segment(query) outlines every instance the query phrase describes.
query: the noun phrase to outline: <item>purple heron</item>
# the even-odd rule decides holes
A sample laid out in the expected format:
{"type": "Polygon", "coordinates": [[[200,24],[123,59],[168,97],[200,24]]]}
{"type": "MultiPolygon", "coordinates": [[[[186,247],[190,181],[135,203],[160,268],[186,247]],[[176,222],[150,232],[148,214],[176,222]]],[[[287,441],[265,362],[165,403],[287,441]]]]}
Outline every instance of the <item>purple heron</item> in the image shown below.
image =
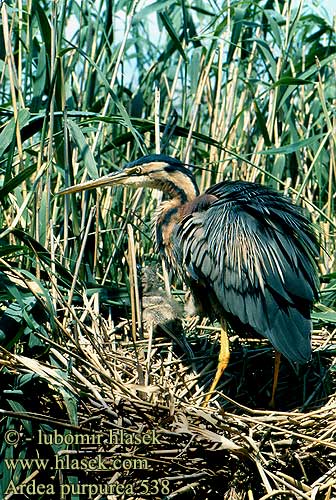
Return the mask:
{"type": "Polygon", "coordinates": [[[301,209],[280,193],[257,183],[242,181],[224,181],[212,186],[201,194],[190,170],[177,159],[164,155],[148,155],[127,164],[121,171],[62,190],[59,194],[67,194],[108,185],[142,186],[161,190],[167,198],[158,209],[155,222],[156,247],[170,268],[177,272],[189,288],[199,314],[217,318],[221,324],[220,350],[217,371],[205,402],[207,403],[229,361],[229,349],[227,333],[227,322],[236,330],[254,332],[270,340],[276,351],[286,357],[290,362],[303,364],[311,359],[311,308],[318,295],[318,277],[316,259],[319,253],[319,247],[312,225],[304,215],[301,209]]]}

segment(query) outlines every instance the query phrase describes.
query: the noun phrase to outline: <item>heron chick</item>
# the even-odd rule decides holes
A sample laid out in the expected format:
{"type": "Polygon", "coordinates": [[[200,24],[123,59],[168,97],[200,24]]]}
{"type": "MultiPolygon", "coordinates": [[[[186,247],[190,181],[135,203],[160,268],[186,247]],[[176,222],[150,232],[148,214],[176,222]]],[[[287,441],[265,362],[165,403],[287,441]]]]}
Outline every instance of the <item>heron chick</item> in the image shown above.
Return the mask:
{"type": "Polygon", "coordinates": [[[167,326],[174,329],[178,328],[181,333],[182,329],[182,325],[183,309],[181,305],[162,288],[156,266],[144,266],[141,270],[141,283],[142,315],[142,319],[144,323],[152,325],[154,328],[162,326],[167,326]]]}

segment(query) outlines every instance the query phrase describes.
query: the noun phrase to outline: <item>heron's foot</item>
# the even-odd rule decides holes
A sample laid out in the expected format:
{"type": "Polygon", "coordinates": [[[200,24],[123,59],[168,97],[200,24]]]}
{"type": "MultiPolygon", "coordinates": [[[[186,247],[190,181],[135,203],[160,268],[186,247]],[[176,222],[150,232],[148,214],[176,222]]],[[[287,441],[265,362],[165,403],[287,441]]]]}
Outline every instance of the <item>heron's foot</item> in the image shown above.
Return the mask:
{"type": "Polygon", "coordinates": [[[215,390],[220,379],[229,362],[230,356],[229,346],[229,342],[226,327],[225,330],[222,326],[220,334],[220,350],[218,359],[218,363],[217,370],[215,376],[208,393],[202,405],[203,407],[207,406],[210,399],[215,390]]]}

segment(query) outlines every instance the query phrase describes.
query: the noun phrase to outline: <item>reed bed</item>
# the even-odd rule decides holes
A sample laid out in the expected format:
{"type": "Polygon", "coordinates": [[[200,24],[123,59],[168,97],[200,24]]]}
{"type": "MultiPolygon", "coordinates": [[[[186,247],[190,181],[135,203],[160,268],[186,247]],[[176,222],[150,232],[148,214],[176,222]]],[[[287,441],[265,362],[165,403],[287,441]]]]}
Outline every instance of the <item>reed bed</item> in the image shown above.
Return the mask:
{"type": "Polygon", "coordinates": [[[0,401],[0,498],[50,498],[111,500],[115,498],[286,499],[330,500],[336,497],[335,470],[335,326],[336,322],[335,217],[335,26],[323,8],[307,7],[304,2],[184,2],[48,2],[15,0],[1,4],[0,49],[0,200],[1,204],[0,263],[0,401]],[[152,243],[151,220],[161,194],[110,188],[94,193],[62,197],[55,194],[62,188],[120,168],[125,162],[154,151],[174,155],[191,165],[201,190],[222,179],[244,179],[272,186],[302,205],[313,222],[322,244],[319,265],[322,292],[313,312],[313,361],[297,370],[283,360],[274,408],[269,408],[275,355],[269,343],[260,339],[242,338],[231,330],[231,361],[207,408],[202,405],[214,375],[218,353],[218,325],[187,316],[183,311],[187,290],[176,278],[170,282],[152,243]],[[159,282],[147,295],[142,288],[138,265],[158,268],[159,282]],[[172,314],[168,322],[153,317],[153,303],[164,302],[172,314]],[[54,467],[57,460],[87,460],[80,465],[54,467]],[[73,443],[73,436],[93,436],[91,442],[73,443]],[[127,467],[117,468],[115,459],[126,460],[127,467]],[[36,459],[49,460],[45,468],[36,459]],[[15,470],[7,460],[16,460],[15,470]],[[129,442],[119,442],[122,434],[129,442]]]}

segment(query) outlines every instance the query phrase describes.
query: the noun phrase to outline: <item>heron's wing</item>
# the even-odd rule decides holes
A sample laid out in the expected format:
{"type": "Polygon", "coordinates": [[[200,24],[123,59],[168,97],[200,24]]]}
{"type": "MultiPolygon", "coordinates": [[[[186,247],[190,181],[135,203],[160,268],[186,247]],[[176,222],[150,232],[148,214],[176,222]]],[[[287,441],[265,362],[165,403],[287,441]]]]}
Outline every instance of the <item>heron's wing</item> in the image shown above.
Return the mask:
{"type": "Polygon", "coordinates": [[[276,349],[292,361],[306,362],[311,356],[310,335],[311,326],[310,313],[312,304],[317,295],[317,276],[314,258],[318,251],[316,240],[309,223],[298,208],[280,194],[251,183],[235,182],[218,184],[206,192],[206,196],[211,195],[214,201],[200,210],[193,208],[193,212],[185,216],[177,227],[175,253],[190,284],[204,285],[216,299],[228,318],[236,318],[270,340],[276,349]]]}

